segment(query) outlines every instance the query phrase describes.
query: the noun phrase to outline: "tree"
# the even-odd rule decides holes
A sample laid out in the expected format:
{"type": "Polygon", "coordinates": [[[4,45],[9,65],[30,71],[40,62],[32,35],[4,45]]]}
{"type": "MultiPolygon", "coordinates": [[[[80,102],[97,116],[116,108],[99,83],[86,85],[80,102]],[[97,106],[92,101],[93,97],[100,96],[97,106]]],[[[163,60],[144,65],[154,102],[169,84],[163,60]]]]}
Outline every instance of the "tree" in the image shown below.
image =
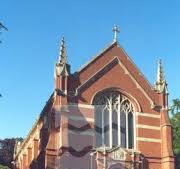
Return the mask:
{"type": "Polygon", "coordinates": [[[170,108],[170,112],[172,116],[171,119],[171,123],[173,127],[173,148],[176,158],[176,167],[179,168],[180,168],[180,99],[174,99],[171,107],[170,108]]]}
{"type": "Polygon", "coordinates": [[[8,30],[0,21],[0,29],[4,29],[4,30],[8,31],[8,30]]]}
{"type": "Polygon", "coordinates": [[[0,164],[4,166],[9,166],[7,167],[12,168],[12,163],[11,163],[13,160],[14,150],[15,144],[17,140],[22,142],[23,139],[21,138],[10,138],[6,139],[0,140],[0,164]]]}
{"type": "Polygon", "coordinates": [[[6,166],[0,165],[0,169],[10,169],[10,168],[6,166]]]}
{"type": "Polygon", "coordinates": [[[173,128],[173,145],[174,153],[176,154],[180,154],[180,112],[174,115],[173,116],[171,119],[171,121],[173,128]]]}
{"type": "MultiPolygon", "coordinates": [[[[4,30],[8,31],[7,27],[5,27],[0,21],[0,30],[4,29],[4,30]]],[[[0,43],[2,42],[1,40],[0,43]]],[[[0,32],[1,34],[1,30],[0,32]]]]}
{"type": "MultiPolygon", "coordinates": [[[[0,22],[0,30],[3,29],[7,31],[9,30],[0,22]]],[[[0,39],[0,44],[2,42],[0,39]]],[[[0,96],[1,97],[2,97],[1,93],[0,96]]],[[[1,32],[0,31],[0,33],[1,33],[1,32]]]]}
{"type": "Polygon", "coordinates": [[[180,99],[173,99],[172,102],[173,102],[170,108],[170,113],[173,115],[180,113],[180,99]]]}

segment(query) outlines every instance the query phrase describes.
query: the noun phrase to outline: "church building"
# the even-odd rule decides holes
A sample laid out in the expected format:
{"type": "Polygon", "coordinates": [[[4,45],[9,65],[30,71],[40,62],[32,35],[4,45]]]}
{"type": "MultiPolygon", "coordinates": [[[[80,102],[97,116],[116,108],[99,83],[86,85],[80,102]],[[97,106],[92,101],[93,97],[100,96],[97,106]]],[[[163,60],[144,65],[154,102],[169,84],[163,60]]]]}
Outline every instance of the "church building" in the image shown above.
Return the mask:
{"type": "Polygon", "coordinates": [[[67,62],[65,42],[64,37],[61,41],[59,59],[55,65],[54,74],[54,89],[40,115],[27,136],[22,143],[16,142],[13,164],[15,169],[174,169],[174,156],[172,148],[172,127],[168,115],[168,98],[167,83],[164,76],[161,60],[159,61],[157,71],[157,77],[155,85],[151,85],[137,67],[118,42],[118,26],[113,27],[114,37],[111,43],[97,55],[80,69],[73,73],[70,70],[71,66],[67,62]]]}

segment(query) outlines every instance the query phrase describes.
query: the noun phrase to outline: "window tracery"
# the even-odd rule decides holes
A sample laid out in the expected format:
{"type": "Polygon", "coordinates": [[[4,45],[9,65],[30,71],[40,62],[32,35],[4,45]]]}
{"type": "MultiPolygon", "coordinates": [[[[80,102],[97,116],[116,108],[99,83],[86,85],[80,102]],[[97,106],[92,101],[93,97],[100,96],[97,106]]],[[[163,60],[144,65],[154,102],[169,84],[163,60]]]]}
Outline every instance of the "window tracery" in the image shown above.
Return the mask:
{"type": "Polygon", "coordinates": [[[129,99],[124,95],[121,93],[117,91],[108,91],[100,93],[96,96],[95,97],[93,103],[95,107],[95,118],[96,142],[96,146],[99,147],[104,146],[112,148],[112,147],[119,146],[126,148],[133,148],[134,146],[134,113],[133,106],[129,99]]]}

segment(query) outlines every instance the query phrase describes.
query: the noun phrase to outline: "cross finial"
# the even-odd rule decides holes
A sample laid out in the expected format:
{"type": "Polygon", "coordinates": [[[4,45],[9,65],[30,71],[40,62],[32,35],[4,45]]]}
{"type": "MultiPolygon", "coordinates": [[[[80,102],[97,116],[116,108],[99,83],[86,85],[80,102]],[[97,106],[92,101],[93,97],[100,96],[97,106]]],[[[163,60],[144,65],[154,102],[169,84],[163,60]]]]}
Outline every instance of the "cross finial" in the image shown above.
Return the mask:
{"type": "Polygon", "coordinates": [[[113,29],[112,30],[114,33],[114,39],[113,39],[116,43],[117,39],[117,34],[119,33],[119,29],[117,25],[114,25],[113,29]]]}

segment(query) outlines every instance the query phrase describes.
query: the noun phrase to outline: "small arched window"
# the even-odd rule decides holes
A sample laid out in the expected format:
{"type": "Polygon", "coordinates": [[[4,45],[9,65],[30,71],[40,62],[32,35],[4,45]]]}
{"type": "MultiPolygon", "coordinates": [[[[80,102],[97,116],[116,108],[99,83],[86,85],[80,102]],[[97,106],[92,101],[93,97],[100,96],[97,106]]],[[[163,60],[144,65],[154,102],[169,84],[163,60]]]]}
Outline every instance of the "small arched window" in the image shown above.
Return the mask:
{"type": "Polygon", "coordinates": [[[117,91],[105,91],[107,92],[103,92],[96,95],[93,101],[93,104],[95,108],[95,127],[96,135],[95,133],[96,139],[96,147],[101,147],[103,146],[112,148],[113,147],[120,146],[126,148],[130,148],[130,149],[134,147],[134,116],[132,103],[130,101],[126,96],[121,93],[117,91]]]}

